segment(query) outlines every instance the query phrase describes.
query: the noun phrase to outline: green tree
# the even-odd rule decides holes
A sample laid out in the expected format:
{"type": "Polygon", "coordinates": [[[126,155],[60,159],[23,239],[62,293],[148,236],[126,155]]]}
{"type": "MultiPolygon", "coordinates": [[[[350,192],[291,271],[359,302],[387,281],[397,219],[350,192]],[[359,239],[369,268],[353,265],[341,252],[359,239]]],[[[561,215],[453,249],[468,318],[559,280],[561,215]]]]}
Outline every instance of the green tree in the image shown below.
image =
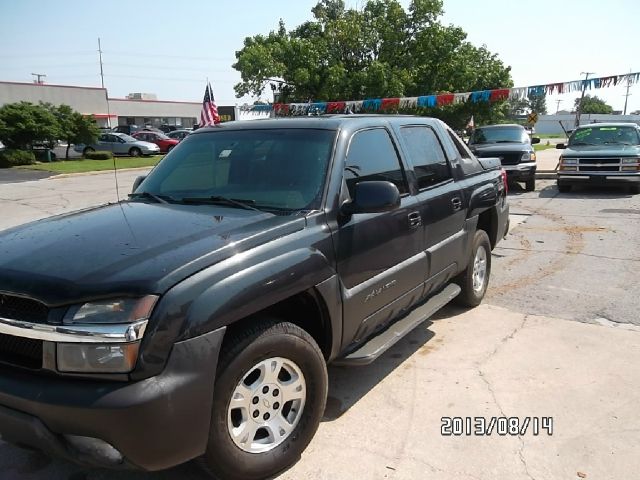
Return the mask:
{"type": "Polygon", "coordinates": [[[547,115],[546,94],[540,95],[534,95],[530,94],[528,97],[528,106],[531,112],[537,113],[541,115],[547,115]]]}
{"type": "MultiPolygon", "coordinates": [[[[438,93],[483,90],[512,86],[509,68],[484,46],[477,47],[466,41],[466,33],[458,27],[442,24],[437,20],[443,15],[442,0],[412,0],[406,11],[397,0],[368,0],[361,10],[346,9],[343,0],[321,0],[312,10],[313,18],[288,32],[281,20],[277,29],[267,34],[245,38],[243,48],[236,53],[236,63],[232,66],[240,72],[242,81],[234,87],[238,97],[248,94],[260,96],[272,78],[283,79],[287,88],[281,88],[281,102],[309,101],[355,100],[369,98],[415,96],[438,93]]],[[[419,113],[436,114],[454,119],[451,124],[466,123],[472,114],[487,121],[497,121],[507,113],[504,105],[456,105],[441,109],[420,110],[419,113]]]]}
{"type": "Polygon", "coordinates": [[[578,111],[583,114],[610,114],[613,112],[613,108],[604,101],[596,96],[591,96],[587,94],[583,97],[582,101],[578,97],[574,103],[574,108],[578,111]]]}
{"type": "Polygon", "coordinates": [[[40,105],[35,105],[28,102],[20,102],[18,103],[6,104],[0,107],[0,140],[10,149],[31,149],[35,143],[40,143],[54,144],[59,136],[59,128],[57,120],[50,110],[40,105]]]}
{"type": "Polygon", "coordinates": [[[65,140],[67,145],[65,154],[65,158],[69,159],[69,149],[72,144],[87,144],[94,143],[97,139],[100,133],[94,119],[90,117],[84,116],[67,105],[53,106],[44,104],[43,106],[50,109],[57,120],[59,127],[60,135],[60,139],[65,140]]]}

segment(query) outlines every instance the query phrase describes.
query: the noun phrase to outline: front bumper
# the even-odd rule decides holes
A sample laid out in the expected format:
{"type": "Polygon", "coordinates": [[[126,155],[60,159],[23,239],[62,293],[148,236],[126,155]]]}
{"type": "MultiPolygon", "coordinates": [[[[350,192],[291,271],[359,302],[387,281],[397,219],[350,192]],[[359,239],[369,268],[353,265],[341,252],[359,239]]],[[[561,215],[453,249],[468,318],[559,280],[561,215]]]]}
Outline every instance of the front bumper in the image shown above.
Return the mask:
{"type": "Polygon", "coordinates": [[[502,165],[507,174],[508,179],[515,180],[527,180],[535,177],[537,166],[536,162],[527,162],[514,165],[502,165]]]}
{"type": "Polygon", "coordinates": [[[628,185],[640,183],[640,174],[628,173],[594,173],[580,172],[572,174],[570,173],[559,173],[557,175],[557,183],[563,185],[628,185]]]}
{"type": "Polygon", "coordinates": [[[38,449],[84,465],[117,468],[138,468],[151,471],[165,469],[185,462],[203,454],[208,441],[214,382],[219,351],[225,331],[225,327],[175,344],[164,371],[160,375],[132,383],[111,382],[40,376],[13,370],[0,371],[0,436],[6,441],[38,449]],[[122,455],[123,459],[115,462],[97,452],[78,451],[65,436],[96,438],[108,443],[122,455]]]}

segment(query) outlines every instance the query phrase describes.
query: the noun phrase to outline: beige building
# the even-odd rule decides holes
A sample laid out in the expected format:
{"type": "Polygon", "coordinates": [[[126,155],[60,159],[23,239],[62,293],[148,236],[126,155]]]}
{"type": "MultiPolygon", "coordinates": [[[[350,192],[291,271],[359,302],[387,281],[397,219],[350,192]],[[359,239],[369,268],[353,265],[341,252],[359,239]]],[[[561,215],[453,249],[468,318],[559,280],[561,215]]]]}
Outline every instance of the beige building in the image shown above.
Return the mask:
{"type": "MultiPolygon", "coordinates": [[[[101,127],[132,124],[158,126],[163,125],[173,125],[177,127],[192,127],[200,117],[201,102],[186,102],[166,101],[151,99],[126,99],[108,98],[107,90],[102,88],[13,82],[0,82],[0,107],[4,104],[25,101],[33,103],[46,102],[56,105],[65,104],[85,115],[92,115],[101,127]]],[[[218,107],[222,114],[226,111],[234,111],[233,107],[218,107]]],[[[232,120],[231,113],[226,120],[232,120]]]]}

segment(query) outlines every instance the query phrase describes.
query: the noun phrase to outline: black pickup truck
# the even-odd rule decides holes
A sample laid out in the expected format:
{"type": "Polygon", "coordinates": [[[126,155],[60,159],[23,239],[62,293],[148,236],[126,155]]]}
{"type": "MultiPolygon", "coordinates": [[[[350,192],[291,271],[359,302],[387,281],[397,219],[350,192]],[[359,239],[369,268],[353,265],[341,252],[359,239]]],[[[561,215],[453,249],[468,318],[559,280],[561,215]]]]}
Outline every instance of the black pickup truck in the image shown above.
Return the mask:
{"type": "Polygon", "coordinates": [[[508,229],[507,181],[497,159],[476,159],[454,133],[439,120],[402,116],[347,115],[232,123],[199,130],[186,138],[135,186],[129,200],[43,220],[0,233],[0,433],[2,439],[94,466],[159,470],[197,458],[214,477],[254,479],[271,476],[295,462],[311,440],[323,415],[327,393],[327,362],[358,366],[369,363],[454,297],[466,307],[480,304],[490,276],[491,251],[508,229]]]}

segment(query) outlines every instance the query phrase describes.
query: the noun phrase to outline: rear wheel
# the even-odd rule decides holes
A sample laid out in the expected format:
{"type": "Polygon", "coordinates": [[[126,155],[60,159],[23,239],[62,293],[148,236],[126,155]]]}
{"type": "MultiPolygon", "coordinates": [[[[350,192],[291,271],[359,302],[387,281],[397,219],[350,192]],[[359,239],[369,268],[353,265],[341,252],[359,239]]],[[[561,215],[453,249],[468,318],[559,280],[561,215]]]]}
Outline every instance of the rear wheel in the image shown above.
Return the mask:
{"type": "Polygon", "coordinates": [[[571,190],[571,185],[558,183],[557,186],[560,193],[569,193],[571,190]]]}
{"type": "Polygon", "coordinates": [[[215,382],[213,408],[208,447],[201,463],[215,478],[236,479],[255,479],[268,478],[296,462],[316,432],[325,408],[328,384],[325,360],[317,344],[307,332],[293,324],[272,319],[265,319],[227,339],[219,362],[219,374],[215,382]]]}
{"type": "Polygon", "coordinates": [[[534,191],[535,189],[535,178],[529,178],[525,183],[525,187],[526,191],[534,191]]]}
{"type": "Polygon", "coordinates": [[[83,156],[85,156],[89,153],[91,153],[95,151],[95,149],[91,147],[86,147],[83,151],[83,156]]]}
{"type": "Polygon", "coordinates": [[[466,270],[456,279],[456,283],[460,286],[461,292],[455,299],[458,304],[467,307],[474,307],[480,304],[486,292],[489,280],[491,268],[491,245],[487,233],[483,230],[477,230],[474,236],[471,250],[466,270]]]}
{"type": "Polygon", "coordinates": [[[136,147],[134,147],[129,150],[129,155],[132,157],[138,157],[142,155],[142,151],[138,148],[136,147]]]}

